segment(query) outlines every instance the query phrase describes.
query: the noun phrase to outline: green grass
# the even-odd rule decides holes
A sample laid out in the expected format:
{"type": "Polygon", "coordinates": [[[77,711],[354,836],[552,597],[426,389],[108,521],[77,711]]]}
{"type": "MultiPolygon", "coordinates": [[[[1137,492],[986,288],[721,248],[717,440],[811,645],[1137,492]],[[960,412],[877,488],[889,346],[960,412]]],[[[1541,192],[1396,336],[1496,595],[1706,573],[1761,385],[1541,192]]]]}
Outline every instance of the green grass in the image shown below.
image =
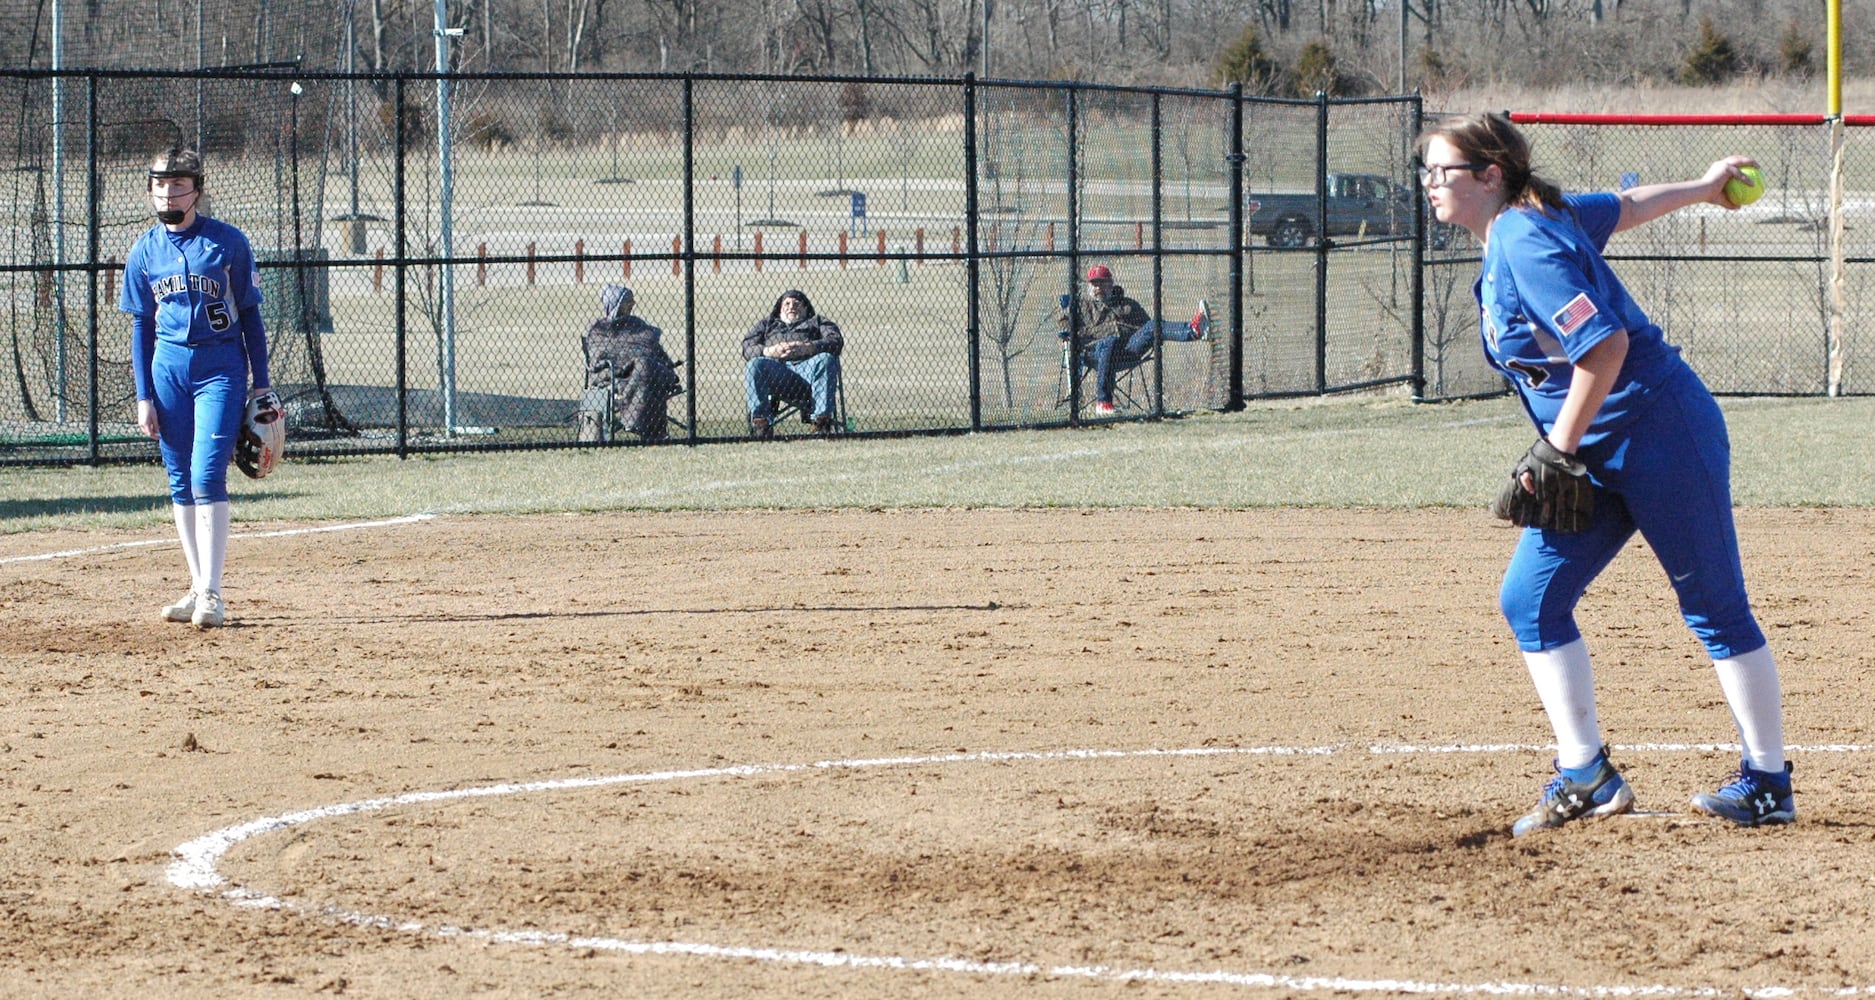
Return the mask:
{"type": "MultiPolygon", "coordinates": [[[[1479,510],[1533,434],[1514,402],[1506,399],[1436,406],[1372,399],[1255,405],[1243,414],[1209,414],[1168,422],[931,438],[820,441],[428,457],[403,461],[387,457],[288,462],[261,484],[233,477],[237,521],[373,518],[418,513],[572,513],[607,510],[728,510],[762,508],[1087,507],[1471,507],[1479,510]]],[[[1735,496],[1742,506],[1875,506],[1875,467],[1868,444],[1875,421],[1875,399],[1736,399],[1724,401],[1733,442],[1735,496]]],[[[152,528],[169,523],[160,469],[141,465],[97,468],[10,470],[0,482],[0,533],[87,527],[152,528]]]]}

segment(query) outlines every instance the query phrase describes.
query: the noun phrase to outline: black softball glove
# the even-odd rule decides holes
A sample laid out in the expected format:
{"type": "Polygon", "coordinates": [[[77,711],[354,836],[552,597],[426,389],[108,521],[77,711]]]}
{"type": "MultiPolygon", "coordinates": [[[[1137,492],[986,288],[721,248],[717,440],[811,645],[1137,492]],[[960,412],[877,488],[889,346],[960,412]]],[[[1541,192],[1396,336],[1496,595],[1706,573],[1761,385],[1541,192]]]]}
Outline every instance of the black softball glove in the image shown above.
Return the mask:
{"type": "Polygon", "coordinates": [[[1580,532],[1586,528],[1593,512],[1593,487],[1584,464],[1573,454],[1560,451],[1540,437],[1516,464],[1503,488],[1491,506],[1493,515],[1521,527],[1533,527],[1565,533],[1580,532]]]}

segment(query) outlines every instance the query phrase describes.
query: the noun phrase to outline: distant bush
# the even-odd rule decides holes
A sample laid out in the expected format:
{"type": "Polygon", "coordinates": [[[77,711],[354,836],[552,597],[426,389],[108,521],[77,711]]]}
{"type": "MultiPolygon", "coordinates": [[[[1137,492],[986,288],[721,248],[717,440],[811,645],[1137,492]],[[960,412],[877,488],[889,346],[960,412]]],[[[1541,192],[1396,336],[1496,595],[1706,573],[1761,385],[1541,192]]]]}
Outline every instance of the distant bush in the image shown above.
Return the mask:
{"type": "Polygon", "coordinates": [[[1342,73],[1337,60],[1326,39],[1318,38],[1306,43],[1298,55],[1293,74],[1293,89],[1297,97],[1312,97],[1319,92],[1331,97],[1356,96],[1361,89],[1352,79],[1342,73]]]}
{"type": "Polygon", "coordinates": [[[1793,18],[1787,22],[1778,47],[1778,70],[1782,75],[1806,79],[1810,78],[1815,72],[1813,44],[1803,31],[1797,20],[1793,18]]]}
{"type": "Polygon", "coordinates": [[[1267,94],[1276,91],[1285,73],[1265,47],[1261,36],[1254,24],[1248,24],[1233,42],[1220,52],[1213,64],[1212,80],[1222,86],[1240,82],[1248,93],[1267,94]]]}
{"type": "Polygon", "coordinates": [[[1682,62],[1678,81],[1689,86],[1707,86],[1726,83],[1738,75],[1744,63],[1729,38],[1716,29],[1709,16],[1702,16],[1693,46],[1682,62]]]}

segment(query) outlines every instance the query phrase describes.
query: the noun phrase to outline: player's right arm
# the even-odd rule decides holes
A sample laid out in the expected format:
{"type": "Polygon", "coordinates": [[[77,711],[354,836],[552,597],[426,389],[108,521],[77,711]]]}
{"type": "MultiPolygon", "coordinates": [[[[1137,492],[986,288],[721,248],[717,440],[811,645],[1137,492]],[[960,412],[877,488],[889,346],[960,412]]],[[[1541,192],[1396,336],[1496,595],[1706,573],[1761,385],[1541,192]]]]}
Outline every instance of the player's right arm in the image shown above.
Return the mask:
{"type": "Polygon", "coordinates": [[[1738,208],[1723,195],[1724,184],[1733,178],[1746,179],[1740,167],[1758,165],[1750,157],[1734,155],[1714,162],[1701,177],[1685,181],[1638,186],[1618,193],[1622,210],[1614,231],[1619,232],[1648,222],[1677,210],[1697,204],[1710,203],[1732,211],[1738,208]]]}

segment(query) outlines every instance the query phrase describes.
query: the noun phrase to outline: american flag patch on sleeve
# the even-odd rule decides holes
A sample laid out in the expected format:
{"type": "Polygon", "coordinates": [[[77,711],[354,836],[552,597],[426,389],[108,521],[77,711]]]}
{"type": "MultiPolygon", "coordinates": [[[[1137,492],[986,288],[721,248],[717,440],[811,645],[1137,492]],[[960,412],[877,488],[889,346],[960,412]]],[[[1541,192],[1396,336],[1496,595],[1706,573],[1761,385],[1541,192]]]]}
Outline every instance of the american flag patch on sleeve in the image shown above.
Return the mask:
{"type": "Polygon", "coordinates": [[[1580,293],[1552,317],[1552,324],[1562,336],[1569,336],[1581,328],[1586,321],[1598,314],[1598,309],[1585,293],[1580,293]]]}

